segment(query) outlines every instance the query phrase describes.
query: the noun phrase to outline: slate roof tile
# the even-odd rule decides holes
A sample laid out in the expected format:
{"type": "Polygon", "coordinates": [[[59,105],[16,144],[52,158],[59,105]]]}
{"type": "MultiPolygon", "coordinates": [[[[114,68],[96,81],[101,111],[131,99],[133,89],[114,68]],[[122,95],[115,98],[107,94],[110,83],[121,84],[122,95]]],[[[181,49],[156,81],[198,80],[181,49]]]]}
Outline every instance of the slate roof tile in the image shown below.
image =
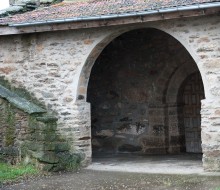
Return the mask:
{"type": "Polygon", "coordinates": [[[45,21],[61,19],[73,18],[86,17],[106,15],[120,14],[132,12],[139,12],[149,10],[157,10],[163,8],[169,8],[197,4],[209,3],[220,2],[220,1],[216,0],[89,0],[91,1],[84,2],[66,3],[64,2],[47,7],[37,9],[37,10],[3,18],[0,19],[0,25],[6,25],[10,23],[23,23],[28,22],[32,23],[40,21],[45,21]]]}

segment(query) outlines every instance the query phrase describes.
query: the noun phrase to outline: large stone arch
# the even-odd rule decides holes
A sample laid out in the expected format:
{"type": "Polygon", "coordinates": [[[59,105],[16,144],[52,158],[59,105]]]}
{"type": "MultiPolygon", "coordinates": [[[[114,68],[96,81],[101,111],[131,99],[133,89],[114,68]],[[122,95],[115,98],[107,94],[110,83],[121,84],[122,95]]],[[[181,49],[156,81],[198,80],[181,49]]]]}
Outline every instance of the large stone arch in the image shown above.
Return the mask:
{"type": "MultiPolygon", "coordinates": [[[[171,153],[176,151],[175,149],[179,150],[179,147],[181,150],[183,145],[182,142],[185,141],[185,129],[184,125],[183,106],[181,100],[183,98],[181,94],[186,80],[188,77],[196,73],[200,73],[198,68],[195,63],[186,62],[188,63],[184,64],[175,71],[171,77],[169,81],[168,85],[165,90],[164,96],[165,100],[165,104],[167,105],[166,116],[168,118],[167,121],[168,130],[167,132],[169,137],[168,142],[169,140],[169,152],[172,152],[171,153]],[[177,144],[172,142],[173,137],[178,139],[179,142],[177,144]],[[172,134],[170,132],[173,128],[177,128],[176,133],[172,134]]],[[[201,115],[200,117],[200,121],[201,123],[201,115]]],[[[200,128],[201,128],[201,124],[200,123],[200,128]]]]}
{"type": "MultiPolygon", "coordinates": [[[[87,96],[87,87],[90,76],[91,71],[94,64],[96,60],[106,46],[114,39],[127,31],[138,29],[153,28],[151,27],[131,27],[131,28],[124,30],[117,31],[113,34],[109,35],[98,43],[92,51],[87,59],[87,60],[82,69],[78,86],[77,95],[77,104],[82,106],[86,106],[84,103],[86,102],[87,96]]],[[[178,80],[179,83],[175,85],[174,83],[177,77],[178,73],[182,75],[184,75],[180,72],[186,71],[184,69],[189,70],[189,71],[185,73],[187,76],[192,71],[196,70],[197,66],[196,65],[192,67],[192,66],[185,64],[181,67],[180,67],[178,71],[175,70],[175,67],[171,72],[169,71],[165,73],[167,74],[162,74],[161,79],[166,78],[168,79],[166,83],[162,86],[158,93],[162,92],[166,92],[165,93],[165,97],[172,95],[172,89],[170,88],[175,88],[177,94],[178,89],[185,76],[180,76],[181,80],[178,80]],[[167,91],[169,92],[167,94],[166,91],[167,91]],[[187,68],[190,67],[190,69],[187,68]],[[173,87],[171,86],[174,85],[173,87]]],[[[161,102],[155,106],[154,105],[149,108],[151,113],[152,113],[154,118],[155,118],[159,109],[161,114],[161,118],[166,117],[166,113],[164,116],[163,110],[165,110],[166,104],[167,99],[162,98],[161,102]]],[[[166,126],[172,125],[171,121],[169,121],[169,117],[168,116],[168,121],[163,121],[163,123],[159,124],[154,123],[154,121],[151,122],[151,125],[164,126],[166,129],[165,125],[166,126]]],[[[177,152],[180,147],[176,146],[176,147],[172,146],[172,150],[166,150],[166,152],[177,152]]],[[[188,55],[189,52],[177,39],[177,42],[183,46],[184,52],[185,50],[188,55]]],[[[188,64],[195,64],[194,60],[193,60],[192,55],[189,56],[192,61],[188,64]]],[[[170,147],[170,141],[168,138],[165,146],[170,147]]],[[[169,33],[165,32],[166,35],[173,37],[169,33]]],[[[165,133],[169,135],[168,133],[169,129],[167,128],[165,133]]],[[[171,112],[172,110],[173,109],[177,109],[172,106],[171,107],[171,112]]],[[[179,67],[180,63],[176,65],[179,67]]],[[[179,135],[174,134],[176,135],[175,137],[179,135]]],[[[85,104],[89,105],[88,103],[85,104]]],[[[176,123],[173,124],[176,125],[176,123]]]]}
{"type": "Polygon", "coordinates": [[[196,65],[192,65],[184,64],[186,65],[182,65],[174,74],[169,82],[169,84],[166,91],[166,103],[170,103],[173,104],[177,103],[178,94],[179,92],[180,86],[188,76],[198,71],[199,71],[197,66],[196,65]]]}
{"type": "MultiPolygon", "coordinates": [[[[112,40],[126,32],[137,29],[144,28],[152,28],[157,29],[171,36],[179,42],[187,51],[194,61],[201,75],[203,83],[206,100],[202,100],[202,107],[201,111],[202,115],[202,138],[203,146],[202,144],[204,155],[203,153],[203,158],[204,168],[208,169],[216,167],[212,163],[208,163],[209,158],[207,153],[209,149],[205,144],[207,144],[207,140],[204,138],[208,138],[208,133],[209,129],[206,127],[209,120],[206,116],[209,103],[213,99],[213,95],[210,89],[211,87],[209,84],[209,78],[207,78],[207,71],[203,64],[206,59],[203,60],[200,53],[198,53],[198,48],[193,49],[194,47],[189,41],[189,35],[186,34],[192,32],[190,31],[184,32],[180,34],[174,29],[170,26],[165,24],[144,24],[146,25],[130,26],[126,28],[122,27],[117,27],[110,30],[106,31],[106,35],[103,35],[99,42],[94,45],[94,47],[87,56],[86,61],[81,65],[80,70],[76,83],[78,83],[76,87],[75,95],[76,99],[76,104],[75,102],[77,113],[77,117],[82,119],[86,121],[85,123],[86,129],[86,133],[82,134],[80,137],[87,135],[88,139],[84,142],[80,141],[76,143],[76,147],[79,144],[85,143],[90,144],[85,151],[87,160],[90,160],[92,154],[91,149],[91,132],[91,120],[90,113],[91,115],[90,104],[86,101],[87,93],[87,89],[91,71],[94,64],[96,60],[104,49],[112,40]]],[[[175,147],[174,150],[170,150],[167,152],[175,152],[175,147]]],[[[171,112],[173,108],[171,106],[170,110],[171,112]]],[[[215,160],[215,158],[211,158],[210,160],[215,160]]],[[[209,111],[208,114],[210,114],[212,110],[209,111]]],[[[168,123],[171,121],[167,121],[168,123]]]]}
{"type": "Polygon", "coordinates": [[[205,76],[205,72],[201,65],[197,63],[199,63],[199,59],[195,52],[194,51],[183,37],[177,34],[170,29],[167,29],[156,25],[152,25],[146,26],[147,25],[143,25],[139,26],[132,26],[120,29],[117,29],[103,37],[94,47],[89,54],[87,58],[80,71],[80,73],[77,87],[76,92],[76,101],[80,100],[81,101],[86,101],[88,83],[92,68],[96,60],[104,49],[111,41],[127,32],[137,29],[152,28],[162,31],[171,36],[179,42],[188,52],[195,62],[201,74],[202,80],[203,80],[204,88],[208,90],[205,90],[205,92],[206,98],[211,96],[207,82],[205,76]]]}

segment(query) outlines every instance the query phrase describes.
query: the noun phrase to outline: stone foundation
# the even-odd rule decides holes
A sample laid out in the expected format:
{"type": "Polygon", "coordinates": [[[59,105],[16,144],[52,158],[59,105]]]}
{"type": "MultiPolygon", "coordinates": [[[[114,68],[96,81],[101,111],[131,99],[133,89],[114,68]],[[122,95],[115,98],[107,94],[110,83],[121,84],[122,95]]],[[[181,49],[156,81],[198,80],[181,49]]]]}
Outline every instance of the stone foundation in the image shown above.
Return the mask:
{"type": "Polygon", "coordinates": [[[203,159],[203,166],[205,170],[210,171],[220,171],[220,164],[219,166],[220,161],[219,157],[220,149],[220,137],[219,133],[220,129],[219,127],[220,121],[220,110],[219,101],[213,100],[203,100],[202,103],[202,113],[201,111],[202,117],[202,139],[203,159]]]}

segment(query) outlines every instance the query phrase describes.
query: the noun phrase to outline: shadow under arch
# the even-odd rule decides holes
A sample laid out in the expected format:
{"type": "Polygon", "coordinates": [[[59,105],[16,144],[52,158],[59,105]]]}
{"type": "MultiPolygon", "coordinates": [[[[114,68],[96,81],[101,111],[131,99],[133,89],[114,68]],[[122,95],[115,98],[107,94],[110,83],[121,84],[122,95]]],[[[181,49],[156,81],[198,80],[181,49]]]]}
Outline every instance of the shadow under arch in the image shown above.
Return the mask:
{"type": "MultiPolygon", "coordinates": [[[[95,63],[97,59],[103,51],[113,40],[122,35],[129,32],[140,29],[153,29],[158,30],[165,33],[169,36],[170,36],[179,42],[183,47],[190,55],[195,62],[201,75],[204,87],[204,89],[208,89],[206,81],[203,73],[202,70],[198,64],[198,57],[194,54],[192,50],[184,39],[175,35],[170,31],[166,29],[160,28],[162,27],[152,26],[145,26],[141,25],[143,26],[133,26],[116,30],[116,31],[109,34],[102,39],[92,50],[86,60],[80,72],[78,83],[76,90],[76,101],[83,101],[85,102],[87,98],[87,89],[92,68],[95,63]]],[[[205,90],[205,95],[208,96],[208,91],[205,90]]]]}
{"type": "Polygon", "coordinates": [[[205,98],[204,87],[199,70],[197,69],[188,73],[189,75],[182,82],[179,89],[177,96],[177,102],[179,106],[178,120],[180,124],[179,125],[179,134],[183,134],[185,143],[186,148],[185,150],[186,152],[203,153],[201,135],[201,100],[205,98]]]}
{"type": "MultiPolygon", "coordinates": [[[[170,135],[171,128],[178,128],[179,138],[180,147],[181,147],[180,151],[183,152],[187,152],[186,147],[186,138],[188,138],[184,135],[187,133],[185,125],[186,126],[187,125],[184,120],[184,112],[185,114],[184,105],[185,105],[184,100],[184,89],[187,82],[190,77],[197,74],[201,79],[202,91],[204,94],[202,98],[200,96],[198,100],[196,100],[197,105],[199,105],[200,103],[199,113],[193,115],[197,115],[197,120],[199,120],[198,125],[199,129],[201,130],[201,115],[199,114],[201,110],[201,101],[204,97],[205,99],[204,86],[200,71],[196,64],[194,63],[186,62],[188,63],[184,64],[175,71],[171,76],[168,84],[165,90],[164,97],[165,101],[164,102],[167,106],[166,112],[166,116],[168,119],[167,124],[168,128],[166,132],[167,132],[167,136],[171,137],[170,136],[170,135]],[[175,121],[173,121],[172,117],[176,117],[175,121]],[[178,121],[178,124],[175,122],[178,121]],[[172,115],[169,114],[172,113],[172,115]]],[[[201,136],[201,131],[199,131],[200,132],[194,136],[201,136]]],[[[170,139],[168,143],[170,148],[170,146],[173,146],[169,144],[171,140],[170,139]]],[[[191,118],[191,114],[186,117],[191,118]]],[[[201,143],[197,143],[200,144],[201,146],[201,143]]]]}
{"type": "Polygon", "coordinates": [[[194,65],[184,64],[174,73],[170,80],[166,91],[165,96],[166,103],[169,103],[174,104],[178,102],[178,98],[180,89],[182,84],[183,84],[187,77],[194,73],[199,72],[200,76],[201,74],[198,68],[194,63],[194,65]]]}

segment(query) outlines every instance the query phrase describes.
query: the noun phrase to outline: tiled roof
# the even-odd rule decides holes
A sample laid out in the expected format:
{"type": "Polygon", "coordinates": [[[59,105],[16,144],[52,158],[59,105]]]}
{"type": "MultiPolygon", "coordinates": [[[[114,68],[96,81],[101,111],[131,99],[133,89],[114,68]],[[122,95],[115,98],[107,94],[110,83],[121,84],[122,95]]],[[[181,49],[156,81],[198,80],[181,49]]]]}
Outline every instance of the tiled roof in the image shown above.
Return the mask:
{"type": "Polygon", "coordinates": [[[42,21],[48,21],[52,20],[73,18],[86,17],[97,16],[110,15],[114,15],[133,12],[138,12],[150,10],[156,10],[166,8],[170,8],[175,7],[192,5],[197,4],[209,3],[220,2],[216,0],[90,0],[92,1],[73,3],[67,3],[63,2],[49,7],[41,8],[33,11],[15,15],[13,16],[7,17],[0,19],[0,25],[5,25],[11,23],[32,23],[42,21]]]}

